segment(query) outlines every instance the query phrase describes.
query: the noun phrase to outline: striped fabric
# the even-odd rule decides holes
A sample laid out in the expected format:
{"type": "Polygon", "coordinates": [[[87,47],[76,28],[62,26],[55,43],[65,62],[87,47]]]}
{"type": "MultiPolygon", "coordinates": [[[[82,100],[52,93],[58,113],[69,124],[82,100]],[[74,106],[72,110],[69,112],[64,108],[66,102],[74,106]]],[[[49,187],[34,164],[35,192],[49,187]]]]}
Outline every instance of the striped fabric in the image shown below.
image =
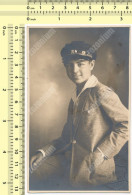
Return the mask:
{"type": "Polygon", "coordinates": [[[50,156],[55,152],[56,148],[52,145],[48,145],[43,148],[43,149],[45,153],[45,157],[49,157],[50,156]]]}

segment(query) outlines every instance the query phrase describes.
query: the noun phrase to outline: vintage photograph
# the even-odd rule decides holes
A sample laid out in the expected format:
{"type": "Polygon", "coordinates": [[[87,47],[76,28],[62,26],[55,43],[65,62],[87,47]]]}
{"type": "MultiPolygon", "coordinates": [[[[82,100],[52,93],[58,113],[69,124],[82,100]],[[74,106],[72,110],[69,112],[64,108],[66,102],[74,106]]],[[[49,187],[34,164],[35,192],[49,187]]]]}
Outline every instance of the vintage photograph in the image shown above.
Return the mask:
{"type": "Polygon", "coordinates": [[[130,43],[130,26],[75,26],[47,26],[28,26],[26,30],[27,34],[28,84],[28,146],[27,150],[28,184],[28,191],[33,193],[38,192],[130,192],[130,159],[129,136],[130,126],[129,122],[130,114],[130,43]]]}

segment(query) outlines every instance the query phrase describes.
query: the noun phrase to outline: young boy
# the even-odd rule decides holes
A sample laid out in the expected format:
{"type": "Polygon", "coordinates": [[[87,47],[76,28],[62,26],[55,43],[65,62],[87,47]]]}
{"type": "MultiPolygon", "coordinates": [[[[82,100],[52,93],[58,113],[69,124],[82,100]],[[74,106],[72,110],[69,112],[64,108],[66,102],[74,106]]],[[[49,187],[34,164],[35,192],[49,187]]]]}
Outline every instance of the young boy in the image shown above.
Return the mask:
{"type": "Polygon", "coordinates": [[[74,41],[64,47],[61,52],[62,59],[68,76],[76,85],[76,93],[71,100],[69,105],[67,122],[64,127],[62,134],[58,139],[53,141],[52,143],[38,151],[36,155],[32,157],[30,166],[33,171],[43,159],[53,155],[55,156],[70,151],[69,160],[69,179],[71,184],[77,186],[86,186],[89,190],[89,186],[107,184],[116,181],[114,156],[119,153],[121,149],[128,140],[128,112],[117,95],[113,90],[99,82],[97,78],[92,73],[95,63],[96,57],[96,53],[92,50],[90,45],[81,41],[74,41]]]}

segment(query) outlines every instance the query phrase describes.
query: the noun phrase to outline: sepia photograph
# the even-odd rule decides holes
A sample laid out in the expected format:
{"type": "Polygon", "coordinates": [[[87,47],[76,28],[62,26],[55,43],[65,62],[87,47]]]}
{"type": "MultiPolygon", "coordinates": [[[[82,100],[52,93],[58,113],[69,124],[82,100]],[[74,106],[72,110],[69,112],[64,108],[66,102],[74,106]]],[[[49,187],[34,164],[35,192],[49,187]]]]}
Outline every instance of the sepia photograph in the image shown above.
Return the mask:
{"type": "Polygon", "coordinates": [[[28,174],[27,172],[28,190],[29,193],[58,192],[130,192],[130,154],[129,140],[130,124],[129,125],[130,114],[130,26],[124,26],[51,26],[38,25],[40,26],[27,26],[26,30],[27,36],[27,43],[26,48],[27,52],[28,92],[28,111],[27,162],[28,174]]]}

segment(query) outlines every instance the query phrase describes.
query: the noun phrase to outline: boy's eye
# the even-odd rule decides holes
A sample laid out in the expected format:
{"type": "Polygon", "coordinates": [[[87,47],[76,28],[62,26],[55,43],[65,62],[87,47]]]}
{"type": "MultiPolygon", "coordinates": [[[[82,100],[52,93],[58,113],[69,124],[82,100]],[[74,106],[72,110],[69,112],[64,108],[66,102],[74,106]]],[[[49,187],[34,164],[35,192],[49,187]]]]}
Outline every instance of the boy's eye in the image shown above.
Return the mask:
{"type": "Polygon", "coordinates": [[[77,66],[83,66],[85,64],[81,62],[77,64],[79,65],[77,66]]]}
{"type": "MultiPolygon", "coordinates": [[[[82,62],[77,62],[78,67],[80,67],[86,64],[82,62]]],[[[74,68],[74,63],[68,63],[67,66],[72,68],[73,66],[74,68]]]]}

